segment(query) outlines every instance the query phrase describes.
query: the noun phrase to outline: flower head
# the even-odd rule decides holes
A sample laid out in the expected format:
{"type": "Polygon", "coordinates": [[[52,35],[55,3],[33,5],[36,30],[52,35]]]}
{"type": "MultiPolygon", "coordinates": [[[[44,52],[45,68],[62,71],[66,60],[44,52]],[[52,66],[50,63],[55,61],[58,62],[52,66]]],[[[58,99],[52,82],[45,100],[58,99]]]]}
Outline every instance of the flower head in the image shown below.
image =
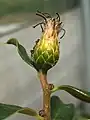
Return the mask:
{"type": "Polygon", "coordinates": [[[47,73],[47,71],[51,68],[56,65],[56,64],[59,59],[60,50],[59,49],[59,43],[58,36],[60,32],[60,30],[62,30],[61,24],[63,23],[61,22],[60,21],[60,17],[58,13],[55,14],[57,14],[57,18],[53,18],[47,13],[42,13],[38,11],[36,14],[37,15],[38,15],[44,18],[44,21],[34,26],[35,28],[38,25],[40,25],[42,30],[42,34],[41,38],[37,40],[35,46],[34,46],[32,51],[31,49],[31,55],[32,59],[34,62],[38,70],[39,71],[43,71],[41,72],[47,73]]]}

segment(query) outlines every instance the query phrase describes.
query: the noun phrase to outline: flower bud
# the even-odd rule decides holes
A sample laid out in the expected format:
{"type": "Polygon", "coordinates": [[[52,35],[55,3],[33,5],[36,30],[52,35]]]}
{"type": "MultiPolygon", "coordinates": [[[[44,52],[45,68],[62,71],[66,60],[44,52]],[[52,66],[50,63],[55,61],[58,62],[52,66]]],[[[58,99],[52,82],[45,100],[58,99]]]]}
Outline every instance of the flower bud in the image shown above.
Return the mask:
{"type": "Polygon", "coordinates": [[[41,71],[45,73],[47,73],[48,70],[54,66],[55,66],[59,59],[59,53],[60,55],[59,46],[58,35],[60,31],[60,26],[61,26],[60,22],[58,18],[46,18],[43,24],[43,28],[41,25],[42,30],[42,34],[41,38],[37,40],[35,46],[34,46],[32,51],[31,49],[31,56],[33,60],[39,71],[41,71]]]}

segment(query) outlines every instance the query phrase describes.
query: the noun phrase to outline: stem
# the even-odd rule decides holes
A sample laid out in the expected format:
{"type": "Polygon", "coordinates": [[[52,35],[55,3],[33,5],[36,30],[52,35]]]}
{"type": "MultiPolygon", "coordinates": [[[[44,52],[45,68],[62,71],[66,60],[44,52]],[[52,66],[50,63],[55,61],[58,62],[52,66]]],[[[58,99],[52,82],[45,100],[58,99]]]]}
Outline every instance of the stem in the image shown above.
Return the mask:
{"type": "Polygon", "coordinates": [[[51,92],[49,88],[49,85],[47,81],[47,74],[43,74],[42,72],[39,72],[39,76],[42,88],[43,92],[43,109],[45,113],[44,120],[51,120],[50,111],[50,98],[51,92]]]}

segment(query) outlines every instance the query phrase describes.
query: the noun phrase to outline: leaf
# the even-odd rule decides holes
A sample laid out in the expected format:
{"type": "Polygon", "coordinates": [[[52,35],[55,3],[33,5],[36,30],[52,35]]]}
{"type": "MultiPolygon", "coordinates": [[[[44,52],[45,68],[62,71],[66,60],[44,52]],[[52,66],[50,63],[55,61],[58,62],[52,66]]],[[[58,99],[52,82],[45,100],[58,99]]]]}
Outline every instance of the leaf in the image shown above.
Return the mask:
{"type": "Polygon", "coordinates": [[[7,44],[11,44],[17,47],[18,52],[21,58],[29,65],[35,68],[36,69],[35,65],[33,61],[28,55],[25,48],[20,44],[19,43],[17,40],[18,39],[12,38],[5,43],[7,44]]]}
{"type": "Polygon", "coordinates": [[[75,112],[75,108],[73,104],[65,104],[60,100],[58,96],[52,96],[51,99],[51,119],[54,120],[72,120],[74,116],[75,112]]]}
{"type": "Polygon", "coordinates": [[[24,108],[19,106],[13,105],[4,104],[0,103],[0,120],[6,119],[12,115],[16,113],[20,113],[31,116],[39,117],[39,116],[35,110],[28,108],[24,108]]]}
{"type": "Polygon", "coordinates": [[[64,90],[76,98],[78,98],[78,99],[88,103],[90,103],[90,92],[85,91],[69,85],[61,85],[63,86],[55,87],[52,91],[52,93],[58,90],[64,90]]]}

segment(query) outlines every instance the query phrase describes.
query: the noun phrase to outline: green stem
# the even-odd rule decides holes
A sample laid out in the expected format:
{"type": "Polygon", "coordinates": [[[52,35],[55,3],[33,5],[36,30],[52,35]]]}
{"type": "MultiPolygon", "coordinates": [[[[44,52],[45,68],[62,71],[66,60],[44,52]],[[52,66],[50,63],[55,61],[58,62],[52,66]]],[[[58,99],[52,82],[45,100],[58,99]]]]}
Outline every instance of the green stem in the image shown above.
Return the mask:
{"type": "Polygon", "coordinates": [[[39,76],[42,88],[43,92],[43,109],[45,113],[44,120],[51,120],[50,111],[50,98],[51,92],[49,88],[49,85],[47,81],[47,74],[43,74],[42,72],[39,72],[39,76]]]}

